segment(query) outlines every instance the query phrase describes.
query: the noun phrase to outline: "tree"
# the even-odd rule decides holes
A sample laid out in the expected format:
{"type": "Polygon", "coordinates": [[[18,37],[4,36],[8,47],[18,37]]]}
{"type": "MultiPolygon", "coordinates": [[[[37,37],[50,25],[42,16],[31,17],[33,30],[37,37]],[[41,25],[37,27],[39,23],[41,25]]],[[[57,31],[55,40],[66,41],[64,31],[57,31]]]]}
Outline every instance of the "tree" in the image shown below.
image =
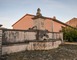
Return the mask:
{"type": "Polygon", "coordinates": [[[62,30],[63,34],[63,38],[65,41],[74,42],[72,41],[77,41],[77,29],[76,29],[69,27],[64,27],[62,30]]]}

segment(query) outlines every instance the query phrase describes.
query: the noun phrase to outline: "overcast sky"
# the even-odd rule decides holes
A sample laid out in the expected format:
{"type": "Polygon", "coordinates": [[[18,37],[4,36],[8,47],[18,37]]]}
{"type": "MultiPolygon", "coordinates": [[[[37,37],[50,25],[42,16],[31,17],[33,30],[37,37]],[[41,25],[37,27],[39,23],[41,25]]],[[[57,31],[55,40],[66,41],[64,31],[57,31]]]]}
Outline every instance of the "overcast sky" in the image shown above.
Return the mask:
{"type": "Polygon", "coordinates": [[[74,17],[77,17],[77,0],[0,0],[0,24],[4,24],[2,25],[7,28],[11,28],[12,24],[13,24],[17,21],[23,16],[28,13],[28,14],[32,14],[35,15],[38,7],[39,9],[40,7],[42,15],[47,17],[51,17],[52,18],[54,16],[56,16],[57,19],[63,22],[66,22],[74,17]]]}

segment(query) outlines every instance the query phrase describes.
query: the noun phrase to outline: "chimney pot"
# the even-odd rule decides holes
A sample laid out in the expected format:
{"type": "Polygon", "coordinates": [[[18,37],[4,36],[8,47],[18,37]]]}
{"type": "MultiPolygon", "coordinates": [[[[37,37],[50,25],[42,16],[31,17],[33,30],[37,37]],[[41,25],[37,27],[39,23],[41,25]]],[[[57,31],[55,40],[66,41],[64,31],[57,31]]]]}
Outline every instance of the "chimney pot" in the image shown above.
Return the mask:
{"type": "Polygon", "coordinates": [[[53,15],[53,19],[56,19],[55,15],[54,17],[53,15]]]}

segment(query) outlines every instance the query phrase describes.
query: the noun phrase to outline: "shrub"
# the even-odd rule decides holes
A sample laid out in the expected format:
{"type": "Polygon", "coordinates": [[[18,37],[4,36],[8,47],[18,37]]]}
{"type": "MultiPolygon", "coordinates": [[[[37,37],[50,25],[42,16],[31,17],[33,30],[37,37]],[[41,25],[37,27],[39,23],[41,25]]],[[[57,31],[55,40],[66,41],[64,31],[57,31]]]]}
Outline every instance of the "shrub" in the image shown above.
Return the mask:
{"type": "Polygon", "coordinates": [[[62,29],[63,35],[63,39],[66,41],[72,42],[77,41],[77,29],[75,29],[70,27],[66,27],[62,29]]]}

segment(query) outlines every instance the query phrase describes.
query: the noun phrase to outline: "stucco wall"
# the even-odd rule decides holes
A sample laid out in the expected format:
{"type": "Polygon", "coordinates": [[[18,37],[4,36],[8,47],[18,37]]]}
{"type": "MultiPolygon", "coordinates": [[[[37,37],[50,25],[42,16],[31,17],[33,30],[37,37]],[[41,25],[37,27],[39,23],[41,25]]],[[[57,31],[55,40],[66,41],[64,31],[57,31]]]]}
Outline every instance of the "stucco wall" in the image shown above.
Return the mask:
{"type": "MultiPolygon", "coordinates": [[[[33,27],[35,25],[34,22],[33,18],[32,20],[33,16],[27,15],[25,17],[20,20],[15,24],[13,25],[13,29],[19,29],[26,30],[33,27]]],[[[45,26],[44,27],[46,28],[40,28],[44,30],[45,29],[51,32],[53,31],[54,32],[59,32],[61,30],[61,26],[65,26],[64,25],[58,22],[57,22],[50,19],[46,19],[48,18],[44,19],[40,18],[40,22],[42,20],[44,20],[44,24],[45,26]],[[53,25],[53,26],[52,27],[52,25],[53,25]]],[[[37,18],[36,20],[38,20],[37,18]]],[[[39,23],[39,25],[40,25],[40,24],[39,23]]]]}
{"type": "Polygon", "coordinates": [[[45,27],[48,31],[55,32],[60,32],[61,29],[62,31],[62,25],[64,27],[66,26],[62,24],[52,20],[46,19],[45,22],[45,27]]]}
{"type": "Polygon", "coordinates": [[[21,19],[14,25],[13,24],[13,29],[19,29],[26,30],[33,27],[33,22],[32,18],[34,17],[31,16],[25,16],[25,17],[21,19]]]}
{"type": "Polygon", "coordinates": [[[63,29],[61,28],[66,26],[64,25],[54,21],[53,24],[53,31],[55,32],[59,32],[63,29]]]}
{"type": "Polygon", "coordinates": [[[52,21],[53,20],[45,19],[45,29],[52,32],[52,21]]]}
{"type": "Polygon", "coordinates": [[[11,45],[7,46],[3,46],[2,49],[2,55],[6,54],[10,54],[11,53],[23,51],[30,50],[47,50],[51,49],[56,48],[61,44],[61,41],[59,39],[58,41],[54,41],[46,42],[48,41],[36,42],[30,42],[27,44],[17,44],[13,45],[9,46],[11,45]]]}
{"type": "Polygon", "coordinates": [[[65,23],[73,27],[77,27],[77,18],[73,18],[67,22],[65,23]]]}

